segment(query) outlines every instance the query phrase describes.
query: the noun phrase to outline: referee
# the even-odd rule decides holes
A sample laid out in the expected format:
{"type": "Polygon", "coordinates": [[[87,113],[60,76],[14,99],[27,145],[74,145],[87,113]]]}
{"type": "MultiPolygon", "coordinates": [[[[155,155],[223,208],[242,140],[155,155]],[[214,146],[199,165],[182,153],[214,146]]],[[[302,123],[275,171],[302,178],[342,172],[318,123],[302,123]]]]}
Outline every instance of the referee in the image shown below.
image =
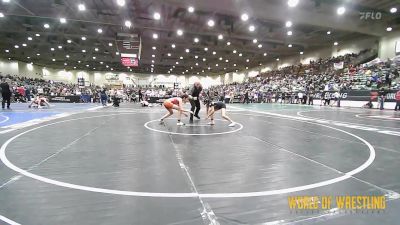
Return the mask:
{"type": "Polygon", "coordinates": [[[200,101],[199,97],[202,90],[203,89],[201,83],[199,82],[195,82],[192,88],[189,93],[190,97],[191,95],[190,101],[191,107],[191,111],[195,113],[194,114],[190,114],[190,122],[193,122],[193,116],[197,118],[197,119],[201,119],[200,118],[198,114],[200,110],[200,101]]]}
{"type": "Polygon", "coordinates": [[[10,105],[11,97],[12,94],[10,90],[10,87],[7,81],[9,80],[7,79],[5,79],[0,85],[1,92],[2,96],[2,109],[5,109],[5,105],[7,102],[7,109],[10,109],[10,105]]]}

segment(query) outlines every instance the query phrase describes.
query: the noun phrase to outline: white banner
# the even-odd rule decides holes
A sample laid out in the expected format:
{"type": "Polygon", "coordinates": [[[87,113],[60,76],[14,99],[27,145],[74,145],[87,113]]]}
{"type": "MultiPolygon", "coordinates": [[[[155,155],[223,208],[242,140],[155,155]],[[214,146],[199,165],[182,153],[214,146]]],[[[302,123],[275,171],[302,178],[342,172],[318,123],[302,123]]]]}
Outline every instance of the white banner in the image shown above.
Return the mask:
{"type": "Polygon", "coordinates": [[[344,67],[344,62],[340,62],[338,63],[334,63],[334,69],[337,70],[345,68],[344,67]]]}

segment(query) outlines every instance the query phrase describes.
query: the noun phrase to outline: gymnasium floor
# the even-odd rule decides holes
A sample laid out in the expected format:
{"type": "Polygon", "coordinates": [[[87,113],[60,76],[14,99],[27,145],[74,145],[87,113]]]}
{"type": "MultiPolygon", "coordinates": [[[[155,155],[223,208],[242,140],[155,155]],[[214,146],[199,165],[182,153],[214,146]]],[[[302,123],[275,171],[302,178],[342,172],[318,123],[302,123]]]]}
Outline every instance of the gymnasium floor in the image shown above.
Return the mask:
{"type": "Polygon", "coordinates": [[[109,107],[103,108],[88,104],[80,105],[58,104],[50,110],[27,110],[26,105],[13,105],[13,111],[0,112],[0,159],[0,224],[60,225],[65,224],[111,224],[116,225],[135,224],[261,224],[265,225],[280,224],[397,224],[400,219],[400,137],[400,112],[357,109],[339,109],[327,107],[268,104],[228,105],[228,115],[238,123],[237,127],[229,128],[227,122],[218,119],[215,127],[207,126],[204,120],[182,127],[177,127],[175,119],[167,120],[164,126],[155,121],[166,112],[162,107],[142,108],[134,104],[122,104],[119,109],[109,107]],[[387,195],[387,209],[379,212],[319,211],[308,213],[289,210],[287,197],[295,195],[387,195]]]}

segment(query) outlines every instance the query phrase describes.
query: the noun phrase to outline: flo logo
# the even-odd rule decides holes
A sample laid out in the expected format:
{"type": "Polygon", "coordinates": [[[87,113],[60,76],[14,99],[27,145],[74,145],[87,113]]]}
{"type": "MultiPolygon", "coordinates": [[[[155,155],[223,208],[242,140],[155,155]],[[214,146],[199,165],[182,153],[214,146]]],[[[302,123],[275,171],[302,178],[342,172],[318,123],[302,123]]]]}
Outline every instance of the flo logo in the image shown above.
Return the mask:
{"type": "Polygon", "coordinates": [[[380,12],[360,12],[360,20],[380,20],[382,17],[382,13],[380,12]]]}

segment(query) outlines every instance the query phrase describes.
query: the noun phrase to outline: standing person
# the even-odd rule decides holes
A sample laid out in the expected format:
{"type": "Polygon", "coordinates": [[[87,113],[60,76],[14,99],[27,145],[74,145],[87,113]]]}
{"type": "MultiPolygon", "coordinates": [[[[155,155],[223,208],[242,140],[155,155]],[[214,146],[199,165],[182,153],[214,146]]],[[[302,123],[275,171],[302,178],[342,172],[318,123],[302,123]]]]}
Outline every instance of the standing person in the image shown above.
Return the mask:
{"type": "Polygon", "coordinates": [[[385,88],[381,88],[378,93],[379,93],[379,99],[380,103],[379,105],[379,109],[382,110],[384,109],[384,105],[386,93],[387,92],[383,89],[385,88]]]}
{"type": "Polygon", "coordinates": [[[244,98],[243,103],[244,105],[245,101],[248,105],[249,103],[249,95],[248,90],[245,90],[244,98]]]}
{"type": "Polygon", "coordinates": [[[7,101],[7,109],[10,109],[11,97],[12,93],[11,95],[10,87],[7,81],[8,80],[3,80],[3,81],[0,85],[3,100],[2,101],[2,109],[5,109],[5,104],[7,101]]]}
{"type": "Polygon", "coordinates": [[[208,113],[207,119],[210,118],[211,120],[211,122],[207,124],[211,125],[215,125],[214,118],[214,113],[219,110],[221,110],[221,117],[230,122],[229,127],[233,127],[237,124],[234,121],[229,118],[226,114],[226,104],[222,102],[218,102],[214,103],[210,103],[208,113]]]}
{"type": "Polygon", "coordinates": [[[139,89],[138,94],[139,97],[138,102],[144,101],[143,100],[143,96],[142,91],[143,90],[139,89]]]}
{"type": "Polygon", "coordinates": [[[193,114],[191,114],[190,117],[190,122],[193,122],[193,116],[197,118],[197,119],[201,119],[200,118],[198,114],[201,108],[200,103],[200,95],[203,89],[201,83],[199,82],[195,82],[192,88],[189,93],[190,93],[190,97],[191,111],[195,113],[193,114]]]}
{"type": "Polygon", "coordinates": [[[107,102],[108,98],[106,91],[106,90],[104,87],[100,92],[100,99],[103,106],[107,106],[107,102]]]}
{"type": "Polygon", "coordinates": [[[308,105],[313,105],[314,94],[312,90],[311,92],[310,90],[308,100],[308,105]]]}
{"type": "Polygon", "coordinates": [[[395,97],[396,102],[395,111],[400,110],[400,87],[399,90],[396,92],[395,97]]]}
{"type": "Polygon", "coordinates": [[[162,123],[165,121],[163,120],[173,115],[173,109],[179,111],[178,117],[178,121],[177,125],[180,126],[184,125],[185,124],[181,122],[181,118],[182,114],[186,116],[187,117],[188,115],[184,112],[187,112],[193,114],[193,113],[194,112],[183,109],[183,104],[187,103],[189,100],[189,96],[185,94],[180,97],[176,97],[165,100],[163,104],[166,109],[167,109],[168,113],[161,118],[160,121],[162,123]]]}

